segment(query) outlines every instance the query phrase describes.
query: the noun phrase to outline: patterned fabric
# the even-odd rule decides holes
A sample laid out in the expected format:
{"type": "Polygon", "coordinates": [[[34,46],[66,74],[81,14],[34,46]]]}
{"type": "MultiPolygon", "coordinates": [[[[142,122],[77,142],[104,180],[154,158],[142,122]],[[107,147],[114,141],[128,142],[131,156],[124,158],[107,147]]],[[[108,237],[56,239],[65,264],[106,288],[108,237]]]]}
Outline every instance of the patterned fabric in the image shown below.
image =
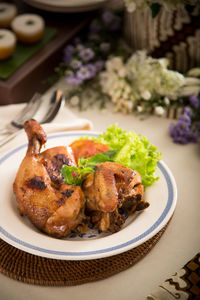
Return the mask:
{"type": "Polygon", "coordinates": [[[200,300],[200,253],[198,253],[193,259],[188,262],[185,266],[164,282],[160,285],[159,285],[158,289],[147,297],[148,300],[172,300],[176,299],[187,300],[200,300]]]}
{"type": "Polygon", "coordinates": [[[197,5],[191,14],[182,8],[175,10],[167,10],[163,8],[155,18],[152,18],[150,9],[148,8],[141,10],[137,10],[133,13],[125,12],[125,22],[124,33],[128,42],[134,50],[145,49],[154,57],[167,57],[170,61],[170,67],[183,73],[192,68],[200,65],[200,5],[197,5]]]}

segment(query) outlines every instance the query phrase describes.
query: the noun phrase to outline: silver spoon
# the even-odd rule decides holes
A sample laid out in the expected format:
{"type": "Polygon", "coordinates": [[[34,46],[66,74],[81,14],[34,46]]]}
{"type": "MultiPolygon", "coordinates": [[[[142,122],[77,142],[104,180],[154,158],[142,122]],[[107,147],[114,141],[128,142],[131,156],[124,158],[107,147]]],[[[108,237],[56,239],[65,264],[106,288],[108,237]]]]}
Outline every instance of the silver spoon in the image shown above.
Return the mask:
{"type": "MultiPolygon", "coordinates": [[[[64,104],[64,99],[63,94],[60,90],[56,90],[53,94],[48,100],[43,103],[43,107],[44,105],[48,108],[46,112],[42,116],[36,118],[37,120],[40,124],[47,123],[51,122],[55,117],[61,108],[64,104]]],[[[9,135],[8,135],[4,138],[0,140],[0,146],[4,145],[6,143],[15,137],[20,131],[23,128],[24,122],[31,118],[34,118],[34,116],[40,113],[41,106],[41,100],[38,106],[36,111],[36,109],[35,108],[35,113],[31,115],[27,109],[27,113],[26,115],[21,112],[21,119],[19,114],[15,120],[14,120],[7,126],[9,135]],[[11,128],[13,129],[8,129],[11,128]]],[[[31,110],[33,113],[33,108],[30,104],[31,110]]],[[[24,108],[26,109],[28,105],[24,108]]]]}

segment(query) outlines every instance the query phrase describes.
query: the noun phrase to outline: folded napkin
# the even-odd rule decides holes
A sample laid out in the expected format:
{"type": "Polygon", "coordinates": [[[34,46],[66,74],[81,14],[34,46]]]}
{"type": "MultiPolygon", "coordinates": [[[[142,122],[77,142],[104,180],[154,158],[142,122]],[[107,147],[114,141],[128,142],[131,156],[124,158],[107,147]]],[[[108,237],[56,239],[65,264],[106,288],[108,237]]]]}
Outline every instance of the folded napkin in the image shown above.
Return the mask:
{"type": "MultiPolygon", "coordinates": [[[[46,133],[51,133],[67,131],[76,130],[88,130],[92,129],[93,126],[91,121],[87,120],[88,119],[79,118],[75,115],[65,106],[64,106],[51,123],[45,124],[42,125],[46,133]]],[[[2,128],[12,120],[17,113],[21,110],[22,110],[25,105],[26,104],[12,104],[14,105],[0,106],[0,128],[2,128]]],[[[19,132],[16,136],[16,137],[6,144],[4,146],[0,147],[0,154],[9,150],[16,146],[16,142],[24,141],[24,137],[25,135],[24,130],[19,130],[19,132]]],[[[0,139],[5,137],[0,135],[0,139]]]]}
{"type": "Polygon", "coordinates": [[[176,299],[187,300],[200,300],[200,252],[188,262],[181,269],[168,279],[163,282],[159,287],[146,298],[149,300],[172,300],[176,299]]]}

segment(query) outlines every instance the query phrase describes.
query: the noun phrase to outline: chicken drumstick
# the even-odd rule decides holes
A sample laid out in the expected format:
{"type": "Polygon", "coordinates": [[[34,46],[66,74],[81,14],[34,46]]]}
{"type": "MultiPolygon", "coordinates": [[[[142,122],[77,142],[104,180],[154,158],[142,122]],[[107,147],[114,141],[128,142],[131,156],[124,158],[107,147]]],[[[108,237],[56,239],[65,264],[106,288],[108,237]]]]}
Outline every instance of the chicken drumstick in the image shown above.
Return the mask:
{"type": "Polygon", "coordinates": [[[52,236],[61,238],[66,236],[73,231],[78,232],[83,232],[87,230],[86,218],[84,214],[85,202],[83,193],[80,187],[68,185],[64,184],[60,171],[63,164],[74,166],[76,165],[69,148],[62,146],[49,149],[41,153],[40,152],[42,146],[46,141],[46,135],[41,126],[34,120],[29,120],[24,124],[24,128],[27,134],[28,140],[28,148],[25,156],[20,166],[15,179],[13,187],[21,214],[28,216],[31,222],[41,230],[52,236]]]}

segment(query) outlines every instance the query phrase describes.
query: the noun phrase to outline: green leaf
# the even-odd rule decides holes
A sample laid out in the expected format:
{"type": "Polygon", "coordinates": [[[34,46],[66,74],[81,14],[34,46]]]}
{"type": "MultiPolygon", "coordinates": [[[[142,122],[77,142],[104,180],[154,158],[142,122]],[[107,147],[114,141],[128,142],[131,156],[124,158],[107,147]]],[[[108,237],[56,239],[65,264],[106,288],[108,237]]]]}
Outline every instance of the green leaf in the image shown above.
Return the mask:
{"type": "Polygon", "coordinates": [[[66,165],[62,166],[61,173],[64,179],[66,184],[75,185],[81,185],[85,178],[84,174],[88,174],[94,172],[94,169],[97,164],[100,163],[108,161],[113,161],[113,157],[116,155],[117,151],[115,150],[110,150],[112,151],[107,151],[103,153],[99,153],[91,157],[86,159],[84,158],[80,158],[78,162],[78,167],[73,167],[66,165]]]}
{"type": "Polygon", "coordinates": [[[152,18],[155,18],[158,14],[161,8],[161,5],[158,3],[154,3],[150,5],[150,6],[152,13],[152,18]]]}
{"type": "MultiPolygon", "coordinates": [[[[116,151],[116,152],[112,159],[116,162],[133,169],[137,170],[140,174],[142,178],[142,182],[145,187],[152,185],[152,184],[159,179],[155,176],[155,172],[157,167],[157,163],[161,158],[161,152],[159,152],[155,146],[150,143],[146,137],[137,134],[133,131],[127,131],[120,128],[115,124],[107,128],[106,132],[101,134],[97,137],[92,138],[95,142],[99,142],[104,144],[108,146],[112,150],[116,151]]],[[[89,138],[90,137],[84,137],[84,139],[89,138]]]]}
{"type": "Polygon", "coordinates": [[[76,185],[81,185],[85,178],[84,175],[87,174],[94,172],[94,169],[87,167],[83,169],[82,169],[78,167],[72,167],[67,165],[63,165],[61,169],[61,173],[64,179],[66,184],[73,185],[78,186],[76,185]]]}
{"type": "MultiPolygon", "coordinates": [[[[93,172],[96,165],[103,162],[108,161],[113,161],[130,168],[137,170],[140,174],[142,178],[142,182],[145,187],[149,186],[159,179],[155,174],[157,166],[157,162],[161,159],[161,152],[159,152],[155,146],[150,143],[146,137],[137,134],[133,131],[129,131],[123,130],[116,125],[113,125],[109,127],[108,126],[107,131],[97,137],[93,137],[92,139],[93,141],[102,143],[108,146],[111,150],[101,153],[99,153],[87,159],[83,158],[79,159],[78,163],[78,167],[74,167],[64,166],[62,173],[66,183],[76,185],[80,185],[86,177],[83,175],[93,172]],[[73,172],[76,172],[76,178],[74,177],[73,172]]],[[[83,139],[91,139],[91,137],[86,137],[83,139]]]]}
{"type": "Polygon", "coordinates": [[[64,179],[66,184],[75,185],[76,178],[74,178],[73,173],[74,172],[78,172],[78,168],[76,167],[71,167],[67,165],[63,165],[61,171],[61,175],[62,175],[64,179]]]}
{"type": "Polygon", "coordinates": [[[114,157],[118,151],[114,150],[110,150],[105,152],[96,154],[93,156],[86,159],[84,158],[80,158],[78,162],[78,166],[81,168],[89,167],[93,168],[99,163],[105,162],[108,161],[113,161],[114,159],[114,157]]]}

